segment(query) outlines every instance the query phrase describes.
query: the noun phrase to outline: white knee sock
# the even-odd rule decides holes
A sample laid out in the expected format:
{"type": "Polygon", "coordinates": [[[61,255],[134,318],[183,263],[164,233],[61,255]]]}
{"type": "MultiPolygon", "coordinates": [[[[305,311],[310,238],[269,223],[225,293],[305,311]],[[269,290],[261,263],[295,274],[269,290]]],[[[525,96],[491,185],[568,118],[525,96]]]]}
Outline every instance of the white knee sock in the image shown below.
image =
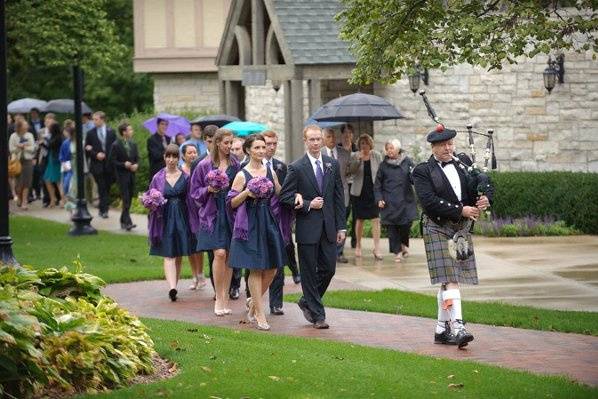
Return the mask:
{"type": "Polygon", "coordinates": [[[442,296],[443,291],[441,287],[437,293],[438,315],[438,319],[436,329],[436,334],[440,334],[445,331],[446,327],[446,322],[450,320],[450,315],[448,310],[443,309],[442,304],[443,301],[442,296]]]}
{"type": "Polygon", "coordinates": [[[462,319],[461,298],[459,289],[450,289],[443,292],[442,295],[444,301],[450,300],[453,303],[447,309],[450,315],[450,318],[453,329],[457,329],[462,327],[462,319]]]}

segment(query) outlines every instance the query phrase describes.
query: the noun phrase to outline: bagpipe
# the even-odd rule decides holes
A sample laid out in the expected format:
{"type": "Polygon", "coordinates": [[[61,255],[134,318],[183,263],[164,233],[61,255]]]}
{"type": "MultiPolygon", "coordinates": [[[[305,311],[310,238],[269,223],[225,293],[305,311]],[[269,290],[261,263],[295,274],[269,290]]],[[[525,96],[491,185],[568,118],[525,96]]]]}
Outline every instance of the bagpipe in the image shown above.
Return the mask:
{"type": "MultiPolygon", "coordinates": [[[[495,154],[493,137],[494,133],[494,129],[488,129],[486,133],[479,132],[474,130],[472,124],[467,124],[466,131],[454,129],[458,133],[467,133],[470,155],[463,153],[456,154],[456,157],[453,153],[453,160],[460,168],[466,172],[468,179],[469,188],[476,191],[479,196],[485,195],[491,188],[490,179],[488,175],[489,165],[493,170],[497,168],[497,163],[495,154]],[[481,168],[476,161],[476,149],[474,139],[474,135],[482,136],[487,138],[483,158],[483,165],[481,168]]],[[[437,124],[443,125],[431,105],[425,93],[425,89],[418,92],[421,95],[428,114],[437,124]]]]}

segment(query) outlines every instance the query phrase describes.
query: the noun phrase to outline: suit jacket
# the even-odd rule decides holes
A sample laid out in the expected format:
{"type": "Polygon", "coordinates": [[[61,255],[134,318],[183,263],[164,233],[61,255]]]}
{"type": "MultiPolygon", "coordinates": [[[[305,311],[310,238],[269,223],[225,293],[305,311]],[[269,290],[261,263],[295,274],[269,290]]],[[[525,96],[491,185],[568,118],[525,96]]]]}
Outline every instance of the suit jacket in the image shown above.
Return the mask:
{"type": "MultiPolygon", "coordinates": [[[[477,199],[477,178],[470,175],[460,167],[455,165],[457,171],[461,182],[461,201],[459,201],[446,176],[441,167],[432,155],[426,162],[421,163],[414,168],[412,176],[417,196],[425,214],[439,224],[443,224],[447,219],[456,222],[460,220],[463,206],[475,206],[477,199]]],[[[493,195],[493,189],[491,185],[486,195],[491,202],[493,195]]],[[[466,165],[468,160],[462,159],[466,165]]]]}
{"type": "MultiPolygon", "coordinates": [[[[165,166],[164,157],[164,152],[165,150],[162,141],[162,137],[156,133],[150,136],[147,141],[147,149],[148,153],[149,165],[150,176],[152,176],[165,166]]],[[[165,136],[167,144],[170,144],[172,138],[165,136]]]]}
{"type": "Polygon", "coordinates": [[[85,146],[89,145],[93,148],[87,152],[89,159],[89,171],[93,174],[99,174],[109,172],[113,169],[109,161],[110,152],[112,145],[116,140],[116,136],[114,132],[110,127],[106,126],[105,150],[102,146],[102,143],[98,136],[97,128],[95,127],[87,133],[85,141],[85,146]],[[101,161],[96,158],[96,157],[99,152],[105,153],[106,157],[101,161]]]}
{"type": "MultiPolygon", "coordinates": [[[[343,146],[336,146],[337,156],[337,160],[341,174],[341,178],[343,187],[344,197],[345,201],[344,202],[346,208],[349,204],[349,198],[350,200],[349,191],[348,179],[349,173],[349,168],[348,168],[351,156],[351,153],[342,147],[343,146]]],[[[324,147],[321,151],[322,155],[328,155],[328,148],[324,147]]]]}
{"type": "Polygon", "coordinates": [[[127,154],[124,144],[122,140],[116,140],[113,144],[110,153],[110,162],[114,169],[115,173],[117,177],[123,176],[127,176],[134,173],[125,167],[125,162],[129,161],[133,164],[138,164],[139,157],[138,154],[138,149],[136,143],[132,141],[129,142],[130,148],[130,154],[127,154]]]}
{"type": "MultiPolygon", "coordinates": [[[[350,194],[354,196],[359,196],[362,190],[364,175],[364,167],[363,162],[358,159],[359,152],[355,152],[351,154],[351,159],[349,163],[349,171],[353,176],[353,182],[351,188],[350,194]]],[[[374,182],[379,166],[383,160],[382,154],[377,151],[372,150],[370,154],[370,165],[372,182],[374,182]]]]}
{"type": "Polygon", "coordinates": [[[274,170],[277,176],[278,180],[278,182],[282,185],[286,177],[288,168],[287,169],[287,165],[283,162],[275,158],[271,158],[272,163],[272,167],[274,170]]]}
{"type": "Polygon", "coordinates": [[[336,243],[337,232],[346,228],[345,210],[343,192],[340,169],[335,159],[322,155],[324,177],[322,190],[319,189],[313,168],[307,154],[296,161],[288,165],[287,172],[280,195],[281,202],[294,209],[295,194],[300,193],[303,198],[303,208],[296,210],[296,241],[300,244],[315,244],[320,242],[323,231],[328,242],[332,244],[336,243]],[[322,197],[324,201],[323,209],[309,209],[310,201],[317,197],[322,197]]]}

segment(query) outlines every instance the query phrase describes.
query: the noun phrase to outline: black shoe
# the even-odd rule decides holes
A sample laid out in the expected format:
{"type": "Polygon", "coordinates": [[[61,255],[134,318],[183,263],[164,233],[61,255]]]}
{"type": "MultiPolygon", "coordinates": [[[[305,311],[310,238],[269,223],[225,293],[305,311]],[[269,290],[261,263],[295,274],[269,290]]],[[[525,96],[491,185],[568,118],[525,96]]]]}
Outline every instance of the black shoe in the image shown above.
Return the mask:
{"type": "Polygon", "coordinates": [[[348,259],[342,255],[341,254],[338,258],[337,256],[337,263],[344,263],[344,264],[348,263],[348,259]]]}
{"type": "Polygon", "coordinates": [[[308,322],[313,323],[314,323],[314,319],[311,313],[311,312],[305,303],[304,303],[300,300],[298,303],[298,305],[302,311],[305,318],[308,322]]]}
{"type": "Polygon", "coordinates": [[[137,225],[132,223],[127,225],[126,224],[125,228],[127,231],[131,231],[133,229],[137,227],[137,225]]]}
{"type": "Polygon", "coordinates": [[[445,328],[445,329],[441,334],[435,333],[434,338],[434,343],[436,344],[453,345],[457,345],[457,343],[454,335],[450,332],[450,328],[445,328]]]}
{"type": "Polygon", "coordinates": [[[297,274],[292,276],[293,282],[296,284],[300,284],[301,282],[301,278],[300,274],[297,274]]]}
{"type": "Polygon", "coordinates": [[[270,309],[270,313],[273,315],[284,315],[284,312],[281,307],[274,307],[270,309]]]}
{"type": "Polygon", "coordinates": [[[238,288],[232,288],[229,293],[229,298],[233,300],[235,300],[239,299],[240,293],[238,288]]]}
{"type": "Polygon", "coordinates": [[[175,302],[177,299],[177,290],[175,289],[171,289],[168,294],[172,302],[175,302]]]}
{"type": "Polygon", "coordinates": [[[324,321],[326,320],[320,320],[315,322],[314,321],[313,327],[316,329],[328,329],[329,327],[329,325],[324,321]]]}
{"type": "Polygon", "coordinates": [[[467,331],[464,327],[462,327],[457,330],[458,331],[454,334],[456,343],[460,349],[468,345],[468,343],[474,340],[474,338],[472,334],[467,331]]]}
{"type": "Polygon", "coordinates": [[[99,217],[106,219],[108,218],[108,213],[106,212],[99,212],[99,217]]]}

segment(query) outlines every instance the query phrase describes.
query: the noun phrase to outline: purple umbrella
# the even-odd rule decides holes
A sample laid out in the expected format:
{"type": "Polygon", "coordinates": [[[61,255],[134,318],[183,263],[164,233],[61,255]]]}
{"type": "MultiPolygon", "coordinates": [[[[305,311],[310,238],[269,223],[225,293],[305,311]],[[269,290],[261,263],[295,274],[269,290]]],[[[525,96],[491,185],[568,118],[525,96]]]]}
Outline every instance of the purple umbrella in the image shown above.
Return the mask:
{"type": "Polygon", "coordinates": [[[142,125],[153,134],[157,132],[158,119],[160,119],[168,121],[168,126],[166,131],[166,135],[170,137],[174,137],[180,133],[187,135],[190,130],[190,122],[184,117],[176,115],[165,113],[159,113],[158,115],[147,120],[142,125]]]}

